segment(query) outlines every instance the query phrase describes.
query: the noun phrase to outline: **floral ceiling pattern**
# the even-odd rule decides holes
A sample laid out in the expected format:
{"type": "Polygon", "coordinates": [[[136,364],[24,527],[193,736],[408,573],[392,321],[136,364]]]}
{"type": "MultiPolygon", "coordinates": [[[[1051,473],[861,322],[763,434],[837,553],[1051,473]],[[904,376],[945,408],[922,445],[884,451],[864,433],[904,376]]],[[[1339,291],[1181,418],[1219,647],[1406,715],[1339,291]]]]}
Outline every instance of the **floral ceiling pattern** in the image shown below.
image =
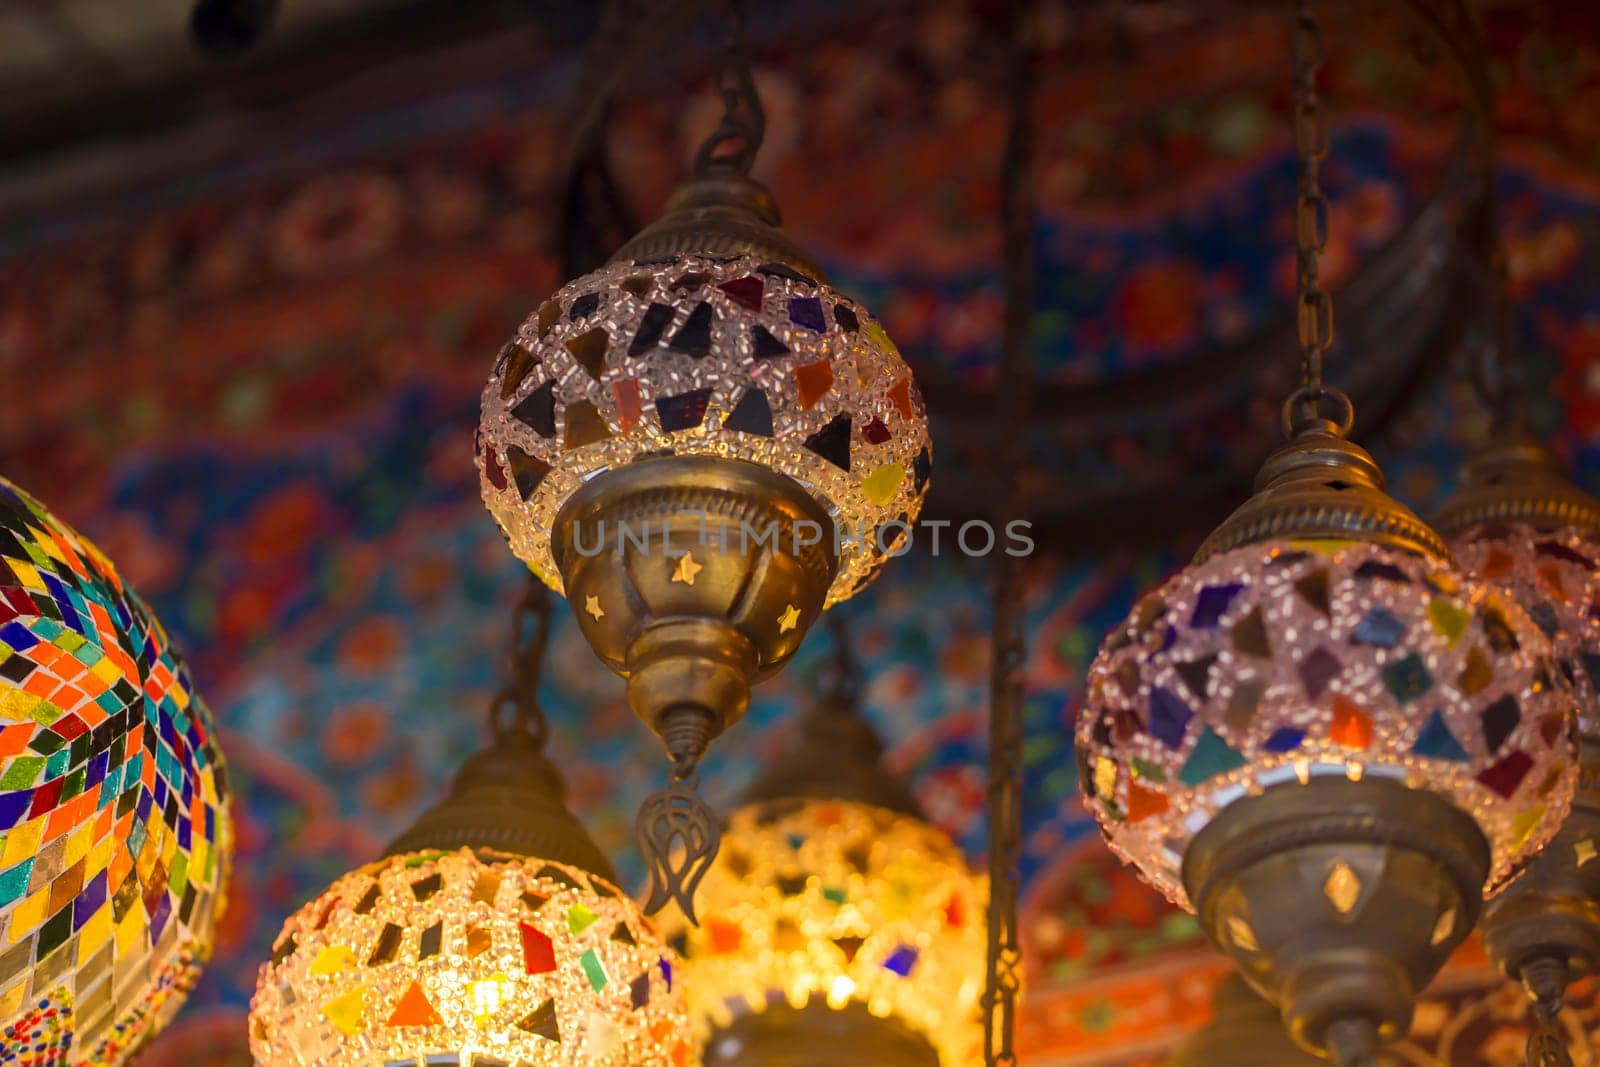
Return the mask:
{"type": "MultiPolygon", "coordinates": [[[[219,720],[237,791],[238,872],[215,963],[148,1063],[244,1063],[244,1015],[255,972],[287,914],[406,825],[478,741],[521,571],[478,499],[471,455],[479,392],[503,337],[559,284],[552,227],[568,118],[555,106],[570,83],[531,75],[517,93],[445,94],[404,123],[389,115],[312,137],[271,167],[215,169],[0,223],[0,366],[24,387],[0,428],[0,469],[99,542],[175,631],[219,720]]],[[[1128,57],[1073,64],[1069,23],[1046,23],[1053,63],[1041,91],[1041,274],[1036,371],[1044,383],[1102,382],[1154,361],[1179,361],[1263,326],[1290,287],[1282,95],[1256,59],[1277,31],[1252,21],[1131,27],[1142,46],[1128,57]]],[[[880,316],[922,379],[981,389],[991,378],[1001,310],[994,215],[1001,106],[995,30],[977,0],[873,8],[840,31],[838,10],[790,16],[760,51],[773,135],[763,162],[793,230],[816,248],[840,284],[880,316]]],[[[1030,566],[1025,918],[1032,978],[1023,1035],[1031,1064],[1152,1063],[1202,1019],[1217,964],[1192,926],[1111,859],[1077,793],[1070,731],[1095,643],[1194,543],[1181,534],[1166,548],[1035,558],[1030,566]]],[[[1498,179],[1537,423],[1566,449],[1592,490],[1600,479],[1600,24],[1553,2],[1487,12],[1507,134],[1498,179]]],[[[982,562],[917,554],[896,561],[848,612],[869,678],[865,702],[929,813],[972,855],[981,851],[988,615],[982,562]]],[[[1449,143],[1428,129],[1455,106],[1448,86],[1414,64],[1335,57],[1334,278],[1393,235],[1429,188],[1449,143]]],[[[630,880],[640,872],[628,837],[635,805],[659,778],[659,755],[626,708],[621,688],[566,623],[556,634],[544,695],[576,807],[630,880]]],[[[620,180],[643,215],[658,207],[712,106],[697,68],[670,69],[622,97],[610,134],[620,180]]],[[[1373,443],[1399,495],[1423,511],[1437,502],[1480,423],[1459,365],[1451,365],[1373,443]]],[[[1055,447],[1041,492],[1086,470],[1101,478],[1183,470],[1259,448],[1260,411],[1238,398],[1239,419],[1214,411],[1163,436],[1112,436],[1090,451],[1055,447]]],[[[1425,1005],[1416,1042],[1452,1064],[1506,1064],[1514,1013],[1493,997],[1471,945],[1450,979],[1473,1022],[1425,1005]]],[[[750,720],[719,746],[706,777],[715,800],[731,800],[754,760],[776,749],[826,650],[819,638],[778,678],[758,688],[750,720]]],[[[946,450],[934,466],[972,464],[983,457],[946,450]]]]}

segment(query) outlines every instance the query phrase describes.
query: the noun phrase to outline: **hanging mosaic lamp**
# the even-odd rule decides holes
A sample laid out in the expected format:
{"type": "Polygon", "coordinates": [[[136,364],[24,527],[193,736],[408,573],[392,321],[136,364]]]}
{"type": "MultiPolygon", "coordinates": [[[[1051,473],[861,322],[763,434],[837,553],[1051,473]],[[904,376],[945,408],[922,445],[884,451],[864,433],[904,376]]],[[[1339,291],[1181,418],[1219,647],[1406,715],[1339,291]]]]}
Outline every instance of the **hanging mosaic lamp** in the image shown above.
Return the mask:
{"type": "Polygon", "coordinates": [[[1368,454],[1345,438],[1354,418],[1347,397],[1321,382],[1322,355],[1332,335],[1331,305],[1316,276],[1328,207],[1317,184],[1317,164],[1328,146],[1315,95],[1318,31],[1303,2],[1296,20],[1296,142],[1301,155],[1299,320],[1305,385],[1285,405],[1286,443],[1265,462],[1251,498],[1210,535],[1188,567],[1143,599],[1104,643],[1091,669],[1077,736],[1083,787],[1113,849],[1176,902],[1196,912],[1207,935],[1280,1010],[1297,1043],[1346,1065],[1372,1063],[1378,1044],[1407,1030],[1414,998],[1476,921],[1485,892],[1497,890],[1552,837],[1571,803],[1577,768],[1569,721],[1572,701],[1545,635],[1509,595],[1458,570],[1438,534],[1384,492],[1382,473],[1368,454]]]}
{"type": "Polygon", "coordinates": [[[1580,771],[1576,798],[1561,831],[1531,866],[1488,907],[1482,926],[1486,948],[1508,976],[1525,984],[1547,1029],[1552,1028],[1569,982],[1594,971],[1600,959],[1600,834],[1600,503],[1574,485],[1554,453],[1526,433],[1513,430],[1497,437],[1471,457],[1463,469],[1461,488],[1444,506],[1436,522],[1466,571],[1494,585],[1524,610],[1553,645],[1555,666],[1576,700],[1580,771]]]}
{"type": "Polygon", "coordinates": [[[853,669],[841,655],[822,699],[795,724],[795,738],[753,785],[729,820],[722,852],[699,889],[700,925],[694,929],[674,914],[686,988],[706,1067],[749,1067],[782,1063],[791,1067],[959,1067],[981,1060],[979,1013],[985,946],[985,888],[949,835],[929,823],[903,785],[881,763],[882,743],[857,710],[853,669]]]}
{"type": "Polygon", "coordinates": [[[760,107],[736,29],[725,77],[726,118],[700,152],[693,176],[672,195],[663,218],[637,235],[602,268],[567,284],[533,314],[502,353],[485,390],[477,451],[483,497],[518,557],[569,601],[589,643],[608,666],[627,679],[632,710],[659,735],[673,761],[673,788],[652,798],[641,813],[641,843],[655,881],[651,912],[674,896],[691,916],[693,883],[716,852],[718,822],[692,792],[697,766],[709,743],[746,712],[751,684],[782,667],[824,607],[853,595],[909,532],[928,484],[930,451],[924,406],[904,360],[867,309],[832,288],[817,263],[782,231],[773,197],[747,174],[762,132],[760,107]]]}
{"type": "Polygon", "coordinates": [[[288,919],[259,978],[250,1013],[250,1044],[257,1062],[282,1067],[376,1067],[448,1064],[474,1067],[690,1067],[691,1037],[672,956],[652,924],[620,889],[609,862],[565,805],[561,774],[543,754],[544,719],[533,697],[548,614],[547,595],[540,585],[523,610],[535,617],[532,629],[519,627],[522,677],[497,703],[494,744],[465,762],[447,799],[422,815],[379,860],[346,875],[288,919]],[[517,712],[505,723],[498,709],[513,705],[517,712]]]}
{"type": "Polygon", "coordinates": [[[228,783],[213,723],[166,631],[101,552],[22,491],[0,478],[0,894],[0,1063],[74,1063],[97,1067],[123,1063],[178,1010],[211,952],[233,846],[228,783]]]}

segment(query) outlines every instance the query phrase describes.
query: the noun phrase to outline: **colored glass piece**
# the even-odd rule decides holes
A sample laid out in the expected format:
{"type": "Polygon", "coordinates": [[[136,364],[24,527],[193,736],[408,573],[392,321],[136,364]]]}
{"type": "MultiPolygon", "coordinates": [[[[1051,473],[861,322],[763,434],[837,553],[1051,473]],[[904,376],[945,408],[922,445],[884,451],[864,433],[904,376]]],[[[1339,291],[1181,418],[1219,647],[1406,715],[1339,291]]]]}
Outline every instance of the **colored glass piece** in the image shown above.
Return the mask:
{"type": "Polygon", "coordinates": [[[695,359],[703,359],[710,355],[713,312],[710,302],[701,302],[693,309],[684,323],[674,335],[668,345],[670,349],[683,353],[695,359]]]}
{"type": "Polygon", "coordinates": [[[1244,757],[1211,728],[1207,727],[1200,736],[1178,775],[1186,785],[1194,786],[1211,778],[1245,765],[1244,757]]]}
{"type": "Polygon", "coordinates": [[[1332,703],[1332,715],[1329,730],[1329,737],[1334,743],[1346,748],[1361,750],[1368,748],[1373,741],[1373,725],[1371,717],[1352,702],[1335,694],[1332,703]]]}
{"type": "Polygon", "coordinates": [[[892,434],[880,418],[874,417],[862,428],[862,436],[869,444],[878,445],[884,444],[892,439],[892,434]]]}
{"type": "Polygon", "coordinates": [[[611,384],[618,420],[620,433],[627,434],[638,424],[642,417],[642,402],[637,379],[618,379],[611,384]]]}
{"type": "Polygon", "coordinates": [[[1325,648],[1319,647],[1310,652],[1298,666],[1297,673],[1307,696],[1314,700],[1319,698],[1330,683],[1338,676],[1342,669],[1342,665],[1339,659],[1325,648]]]}
{"type": "Polygon", "coordinates": [[[593,991],[598,992],[604,990],[609,983],[609,976],[596,950],[590,949],[582,954],[580,958],[580,965],[593,991]]]}
{"type": "Polygon", "coordinates": [[[1434,684],[1432,678],[1419,654],[1413,653],[1400,660],[1386,665],[1380,671],[1385,686],[1398,702],[1405,703],[1415,700],[1429,692],[1434,684]]]}
{"type": "Polygon", "coordinates": [[[851,417],[845,413],[836,416],[824,427],[804,440],[804,447],[848,473],[850,469],[851,431],[851,417]]]}
{"type": "Polygon", "coordinates": [[[877,468],[862,481],[863,492],[869,501],[880,506],[885,505],[896,496],[905,479],[905,468],[899,463],[889,463],[877,468]]]}
{"type": "Polygon", "coordinates": [[[1441,711],[1434,709],[1412,747],[1413,754],[1455,762],[1467,762],[1470,758],[1450,729],[1441,711]]]}
{"type": "Polygon", "coordinates": [[[1481,718],[1486,746],[1490,753],[1498,752],[1521,722],[1521,708],[1515,697],[1507,694],[1487,706],[1481,713],[1481,718]]]}
{"type": "Polygon", "coordinates": [[[798,401],[802,409],[811,409],[832,388],[834,381],[834,374],[831,360],[823,360],[795,367],[793,374],[796,382],[798,401]]]}
{"type": "Polygon", "coordinates": [[[751,332],[752,350],[754,358],[760,360],[772,359],[791,354],[791,349],[778,339],[763,326],[757,325],[752,328],[751,332]]]}
{"type": "Polygon", "coordinates": [[[1160,686],[1152,690],[1150,702],[1151,711],[1150,730],[1153,735],[1170,749],[1180,748],[1186,736],[1188,724],[1194,715],[1188,704],[1174,692],[1160,686]]]}
{"type": "Polygon", "coordinates": [[[1533,761],[1526,753],[1520,750],[1513,750],[1499,761],[1479,774],[1477,778],[1485,786],[1506,799],[1513,796],[1528,773],[1532,769],[1533,761]]]}
{"type": "Polygon", "coordinates": [[[1242,654],[1261,659],[1270,658],[1272,651],[1260,609],[1256,607],[1236,623],[1230,632],[1234,649],[1242,654]]]}
{"type": "Polygon", "coordinates": [[[320,1010],[323,1015],[348,1037],[354,1037],[364,1029],[363,1022],[365,1003],[365,987],[358,985],[323,1003],[320,1010]]]}
{"type": "Polygon", "coordinates": [[[1391,612],[1382,607],[1374,607],[1355,628],[1351,636],[1351,643],[1383,648],[1394,648],[1405,634],[1405,624],[1391,612]]]}
{"type": "Polygon", "coordinates": [[[553,944],[550,938],[536,928],[526,923],[518,923],[524,958],[524,967],[527,974],[532,975],[547,973],[555,969],[556,961],[553,944]]]}
{"type": "Polygon", "coordinates": [[[883,965],[885,969],[903,978],[909,978],[916,967],[920,957],[919,953],[914,947],[902,944],[896,947],[885,960],[883,965]]]}
{"type": "Polygon", "coordinates": [[[548,998],[516,1024],[519,1029],[548,1041],[557,1042],[561,1040],[554,998],[548,998]]]}
{"type": "Polygon", "coordinates": [[[599,293],[589,293],[575,298],[569,308],[567,317],[571,322],[590,316],[599,308],[601,297],[599,293]]]}
{"type": "Polygon", "coordinates": [[[766,437],[773,437],[773,426],[771,409],[765,391],[758,388],[749,388],[742,396],[724,422],[724,429],[766,437]]]}
{"type": "Polygon", "coordinates": [[[1193,661],[1181,661],[1174,664],[1175,669],[1193,697],[1202,701],[1207,697],[1211,671],[1218,658],[1216,653],[1193,661]]]}
{"type": "Polygon", "coordinates": [[[1220,585],[1208,586],[1200,590],[1196,599],[1196,604],[1189,623],[1192,628],[1209,629],[1219,626],[1222,618],[1244,587],[1241,583],[1228,583],[1220,585]]]}
{"type": "Polygon", "coordinates": [[[855,312],[847,305],[836,302],[833,306],[833,315],[835,324],[842,330],[848,333],[854,333],[860,329],[859,319],[855,312]]]}
{"type": "Polygon", "coordinates": [[[587,400],[580,400],[566,406],[566,427],[563,448],[568,451],[589,446],[611,438],[612,432],[593,404],[587,400]]]}
{"type": "Polygon", "coordinates": [[[443,1020],[427,997],[419,982],[413,980],[396,1003],[385,1024],[391,1027],[421,1027],[442,1025],[443,1020]]]}
{"type": "Polygon", "coordinates": [[[1304,600],[1324,616],[1328,616],[1331,612],[1329,588],[1329,575],[1326,570],[1318,569],[1296,580],[1295,589],[1304,600]]]}
{"type": "Polygon", "coordinates": [[[1458,686],[1467,695],[1475,695],[1483,691],[1493,680],[1493,672],[1481,650],[1475,647],[1469,651],[1466,662],[1458,678],[1458,686]]]}
{"type": "Polygon", "coordinates": [[[551,379],[544,382],[521,401],[511,408],[512,416],[535,431],[540,437],[551,438],[555,437],[555,408],[554,391],[555,381],[551,379]]]}
{"type": "Polygon", "coordinates": [[[752,275],[723,282],[718,287],[736,303],[751,311],[758,312],[762,310],[765,284],[762,278],[752,275]]]}
{"type": "Polygon", "coordinates": [[[825,332],[827,327],[823,314],[822,302],[816,297],[794,297],[789,300],[788,307],[789,320],[797,326],[819,333],[825,332]]]}
{"type": "Polygon", "coordinates": [[[653,303],[645,311],[627,349],[627,354],[630,358],[639,356],[658,346],[668,326],[673,322],[674,310],[670,304],[653,303]]]}
{"type": "Polygon", "coordinates": [[[604,370],[605,358],[609,349],[609,335],[604,328],[595,328],[565,342],[565,344],[577,364],[581,367],[595,380],[600,380],[604,370]]]}
{"type": "Polygon", "coordinates": [[[1463,636],[1472,618],[1471,612],[1442,597],[1435,597],[1428,605],[1428,618],[1435,630],[1443,636],[1453,645],[1463,636]]]}
{"type": "Polygon", "coordinates": [[[1163,813],[1168,809],[1170,803],[1165,793],[1144,788],[1134,783],[1130,783],[1127,796],[1127,820],[1135,823],[1163,813]]]}
{"type": "Polygon", "coordinates": [[[699,426],[704,418],[711,393],[711,389],[699,389],[672,396],[661,397],[656,400],[656,410],[663,432],[675,432],[692,429],[699,426]]]}
{"type": "Polygon", "coordinates": [[[570,932],[575,935],[582,933],[595,923],[599,917],[593,910],[581,903],[576,903],[569,908],[567,914],[568,927],[570,932]]]}
{"type": "Polygon", "coordinates": [[[1304,730],[1293,727],[1284,726],[1277,729],[1263,744],[1264,750],[1276,754],[1281,754],[1293,751],[1301,746],[1305,738],[1306,734],[1304,730]]]}

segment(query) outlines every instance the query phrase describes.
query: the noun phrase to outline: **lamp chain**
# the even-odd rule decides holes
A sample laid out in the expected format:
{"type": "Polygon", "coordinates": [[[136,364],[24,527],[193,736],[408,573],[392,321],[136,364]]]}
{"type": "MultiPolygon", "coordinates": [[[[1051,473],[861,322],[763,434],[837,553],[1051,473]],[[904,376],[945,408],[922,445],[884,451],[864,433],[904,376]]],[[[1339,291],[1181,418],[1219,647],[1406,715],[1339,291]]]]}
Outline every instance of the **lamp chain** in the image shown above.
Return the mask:
{"type": "Polygon", "coordinates": [[[765,112],[755,85],[746,37],[744,0],[726,0],[724,9],[727,31],[722,63],[718,77],[724,110],[719,124],[699,147],[695,160],[695,171],[700,174],[715,169],[730,169],[742,175],[748,174],[764,138],[765,128],[765,112]]]}
{"type": "MultiPolygon", "coordinates": [[[[996,555],[993,596],[994,627],[991,660],[988,805],[989,821],[989,882],[987,981],[983,1001],[985,1030],[984,1049],[986,1067],[1015,1067],[1015,1030],[1021,979],[1021,958],[1017,904],[1020,878],[1023,690],[1026,655],[1022,570],[1019,559],[1003,553],[996,555]]],[[[1035,77],[1030,0],[1011,0],[1009,14],[1009,126],[1003,154],[1001,216],[1006,300],[1000,370],[996,399],[997,439],[1004,443],[1001,469],[1012,472],[1011,489],[998,517],[1002,526],[1022,514],[1026,503],[1022,474],[1027,458],[1034,279],[1033,101],[1035,77]]]]}
{"type": "Polygon", "coordinates": [[[488,716],[491,733],[498,740],[521,732],[531,736],[541,749],[548,738],[548,720],[538,698],[538,690],[551,621],[551,600],[544,583],[531,575],[526,590],[514,611],[509,647],[512,679],[496,696],[491,703],[488,716]]]}
{"type": "Polygon", "coordinates": [[[1326,56],[1322,30],[1309,0],[1297,0],[1291,38],[1294,73],[1293,131],[1299,179],[1296,209],[1297,286],[1296,321],[1303,382],[1284,405],[1284,430],[1291,435],[1310,427],[1347,433],[1353,416],[1349,399],[1340,391],[1325,384],[1323,377],[1324,356],[1335,338],[1332,295],[1321,286],[1320,257],[1326,246],[1330,221],[1330,204],[1321,185],[1321,164],[1329,152],[1330,138],[1317,85],[1318,74],[1326,56]]]}

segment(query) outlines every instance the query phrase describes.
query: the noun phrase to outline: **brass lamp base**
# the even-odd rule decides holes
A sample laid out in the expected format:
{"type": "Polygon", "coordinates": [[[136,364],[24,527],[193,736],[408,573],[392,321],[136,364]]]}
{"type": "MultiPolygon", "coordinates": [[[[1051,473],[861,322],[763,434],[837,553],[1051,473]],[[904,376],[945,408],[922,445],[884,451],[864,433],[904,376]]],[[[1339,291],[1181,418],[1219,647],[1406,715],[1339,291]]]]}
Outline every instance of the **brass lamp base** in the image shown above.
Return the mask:
{"type": "Polygon", "coordinates": [[[1278,1010],[1256,993],[1242,977],[1233,973],[1220,982],[1213,996],[1213,1016],[1209,1023],[1191,1036],[1172,1057],[1168,1067],[1315,1067],[1321,1061],[1295,1044],[1286,1031],[1278,1010]]]}
{"type": "Polygon", "coordinates": [[[429,850],[451,850],[463,847],[483,848],[563,863],[588,871],[615,885],[619,880],[609,860],[565,804],[565,785],[556,767],[544,756],[537,741],[527,733],[515,732],[499,737],[491,747],[471,757],[457,774],[447,799],[429,809],[387,849],[386,856],[429,850]]]}
{"type": "Polygon", "coordinates": [[[873,1016],[864,1005],[854,1002],[837,1011],[815,1000],[798,1011],[785,1003],[771,1004],[764,1011],[746,1014],[712,1036],[702,1059],[703,1067],[939,1067],[940,1059],[932,1044],[901,1021],[873,1016]]]}
{"type": "Polygon", "coordinates": [[[1520,876],[1487,907],[1482,928],[1487,951],[1507,977],[1522,983],[1537,1004],[1559,1011],[1568,983],[1595,970],[1600,960],[1600,739],[1586,737],[1581,741],[1579,786],[1570,813],[1558,834],[1520,876]]]}
{"type": "Polygon", "coordinates": [[[1291,1036],[1301,1047],[1345,1065],[1372,1064],[1380,1043],[1400,1037],[1409,1029],[1414,999],[1476,922],[1490,863],[1489,844],[1472,818],[1440,796],[1370,774],[1358,781],[1331,777],[1278,785],[1229,805],[1191,842],[1182,868],[1186,888],[1208,937],[1237,964],[1249,983],[1278,1006],[1291,1036]]]}
{"type": "Polygon", "coordinates": [[[552,549],[569,601],[587,641],[604,662],[627,680],[631,709],[662,738],[674,760],[698,757],[708,742],[745,714],[751,683],[774,672],[793,655],[820,612],[837,568],[833,521],[820,503],[795,480],[753,462],[709,456],[668,456],[642,460],[597,476],[569,499],[557,517],[552,549]]]}

